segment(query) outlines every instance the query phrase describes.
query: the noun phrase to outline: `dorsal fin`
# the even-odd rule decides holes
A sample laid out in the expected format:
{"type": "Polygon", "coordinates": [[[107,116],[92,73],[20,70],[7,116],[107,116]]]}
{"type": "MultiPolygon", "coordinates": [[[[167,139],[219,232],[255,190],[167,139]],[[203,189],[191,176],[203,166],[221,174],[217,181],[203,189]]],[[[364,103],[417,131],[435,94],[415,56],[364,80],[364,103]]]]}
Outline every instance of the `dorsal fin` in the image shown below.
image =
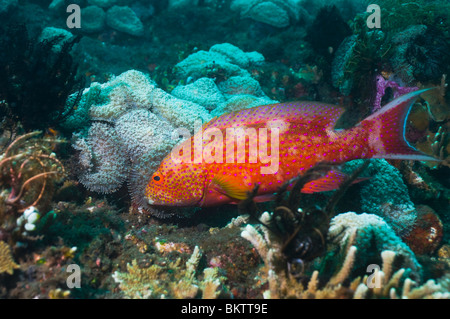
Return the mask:
{"type": "Polygon", "coordinates": [[[303,123],[317,127],[333,128],[336,122],[345,110],[344,108],[334,105],[325,104],[316,102],[293,102],[291,103],[281,103],[273,104],[235,111],[227,114],[222,115],[213,119],[204,126],[204,129],[209,128],[216,127],[220,129],[225,129],[229,127],[248,126],[260,123],[265,123],[274,120],[283,120],[291,122],[303,123]]]}
{"type": "Polygon", "coordinates": [[[213,126],[213,125],[216,121],[219,118],[216,116],[214,117],[208,122],[203,125],[202,129],[204,130],[209,128],[213,126]]]}

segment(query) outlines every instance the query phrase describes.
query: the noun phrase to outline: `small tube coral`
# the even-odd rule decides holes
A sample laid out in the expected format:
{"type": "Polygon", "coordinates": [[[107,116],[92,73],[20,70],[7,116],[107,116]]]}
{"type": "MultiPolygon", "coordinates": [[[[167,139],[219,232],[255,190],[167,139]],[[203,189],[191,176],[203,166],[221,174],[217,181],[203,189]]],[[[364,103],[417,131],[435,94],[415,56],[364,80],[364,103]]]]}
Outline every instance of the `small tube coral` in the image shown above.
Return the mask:
{"type": "Polygon", "coordinates": [[[330,279],[329,284],[335,286],[343,283],[345,279],[347,279],[352,269],[355,259],[355,255],[357,251],[357,247],[355,246],[351,246],[348,250],[344,261],[340,270],[330,279]]]}

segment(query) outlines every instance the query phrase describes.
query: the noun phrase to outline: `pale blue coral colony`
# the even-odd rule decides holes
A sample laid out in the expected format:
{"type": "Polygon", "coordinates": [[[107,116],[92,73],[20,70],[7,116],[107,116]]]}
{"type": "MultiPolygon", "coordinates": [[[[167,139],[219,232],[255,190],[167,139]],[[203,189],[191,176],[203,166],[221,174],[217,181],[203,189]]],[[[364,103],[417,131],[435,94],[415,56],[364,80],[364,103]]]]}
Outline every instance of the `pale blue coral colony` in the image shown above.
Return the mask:
{"type": "MultiPolygon", "coordinates": [[[[84,90],[81,99],[73,113],[63,124],[64,129],[71,133],[71,145],[76,154],[77,172],[78,181],[93,194],[115,194],[125,185],[133,198],[142,198],[144,190],[142,186],[162,160],[180,139],[171,135],[175,128],[184,127],[191,131],[196,120],[207,122],[216,116],[233,111],[279,102],[270,97],[252,73],[254,69],[265,65],[266,59],[262,54],[255,51],[246,51],[230,43],[217,43],[204,50],[196,49],[173,66],[173,71],[179,81],[170,91],[163,90],[146,72],[132,69],[112,75],[109,80],[102,83],[94,81],[84,90]],[[219,72],[226,79],[218,82],[213,75],[219,72]]],[[[384,251],[393,251],[402,258],[402,267],[409,269],[408,277],[420,282],[423,277],[423,269],[417,257],[401,238],[408,235],[416,225],[417,213],[401,172],[384,159],[374,159],[362,175],[371,177],[357,185],[360,201],[344,196],[344,200],[353,201],[360,211],[338,214],[331,222],[330,234],[331,246],[342,253],[353,231],[357,231],[350,243],[358,248],[356,263],[361,266],[373,261],[384,251]]],[[[113,30],[123,36],[142,37],[147,32],[141,20],[150,19],[156,9],[152,6],[146,7],[139,1],[99,0],[88,0],[82,9],[83,25],[81,32],[88,36],[98,34],[106,30],[113,30]]],[[[253,0],[249,1],[233,0],[230,8],[241,18],[258,22],[257,26],[269,25],[272,31],[285,28],[300,21],[310,22],[312,18],[300,0],[278,1],[253,0]]],[[[337,50],[331,69],[331,77],[334,85],[343,95],[349,95],[354,84],[353,79],[346,71],[348,60],[352,57],[357,35],[346,38],[337,50]]],[[[49,39],[62,35],[62,42],[73,35],[62,28],[47,27],[43,31],[40,39],[49,39]]],[[[197,0],[169,0],[169,11],[199,5],[197,0]]],[[[346,164],[341,170],[349,174],[363,162],[358,160],[346,164]]],[[[397,34],[397,40],[409,36],[411,32],[422,33],[424,29],[419,26],[409,31],[397,34]]],[[[64,1],[53,0],[49,9],[57,13],[64,5],[64,1]]],[[[394,53],[393,62],[403,61],[404,50],[399,46],[394,53]]],[[[213,7],[223,5],[222,1],[200,1],[213,7]]],[[[403,79],[408,80],[411,75],[402,73],[403,79]]],[[[6,1],[13,8],[16,4],[12,1],[6,1]]],[[[404,68],[398,67],[398,73],[405,72],[404,68]]],[[[0,4],[0,12],[5,9],[0,4]]]]}

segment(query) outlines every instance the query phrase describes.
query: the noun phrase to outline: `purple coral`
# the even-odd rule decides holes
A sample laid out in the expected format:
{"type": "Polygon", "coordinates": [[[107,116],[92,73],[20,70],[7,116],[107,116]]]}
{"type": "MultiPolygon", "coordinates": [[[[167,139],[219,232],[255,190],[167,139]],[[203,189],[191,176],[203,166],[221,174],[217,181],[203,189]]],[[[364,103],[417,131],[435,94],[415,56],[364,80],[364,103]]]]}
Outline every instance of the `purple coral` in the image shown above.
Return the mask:
{"type": "Polygon", "coordinates": [[[388,80],[386,80],[383,76],[379,75],[376,78],[377,83],[376,87],[377,87],[375,100],[372,112],[373,113],[381,109],[381,102],[387,88],[393,89],[394,99],[405,94],[411,92],[418,90],[418,87],[404,87],[400,86],[397,82],[388,80]]]}

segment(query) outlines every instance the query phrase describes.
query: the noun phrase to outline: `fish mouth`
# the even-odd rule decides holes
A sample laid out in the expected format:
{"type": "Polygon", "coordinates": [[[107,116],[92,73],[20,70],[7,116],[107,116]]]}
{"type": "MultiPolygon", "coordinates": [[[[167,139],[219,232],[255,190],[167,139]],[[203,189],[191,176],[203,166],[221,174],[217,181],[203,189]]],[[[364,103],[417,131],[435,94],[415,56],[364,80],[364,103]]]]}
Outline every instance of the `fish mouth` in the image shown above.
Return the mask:
{"type": "Polygon", "coordinates": [[[147,198],[147,203],[152,206],[157,207],[162,207],[160,208],[167,207],[191,207],[196,206],[199,204],[200,200],[192,199],[194,200],[186,201],[187,200],[182,200],[175,202],[170,203],[165,201],[159,201],[157,202],[154,200],[147,198]]]}

